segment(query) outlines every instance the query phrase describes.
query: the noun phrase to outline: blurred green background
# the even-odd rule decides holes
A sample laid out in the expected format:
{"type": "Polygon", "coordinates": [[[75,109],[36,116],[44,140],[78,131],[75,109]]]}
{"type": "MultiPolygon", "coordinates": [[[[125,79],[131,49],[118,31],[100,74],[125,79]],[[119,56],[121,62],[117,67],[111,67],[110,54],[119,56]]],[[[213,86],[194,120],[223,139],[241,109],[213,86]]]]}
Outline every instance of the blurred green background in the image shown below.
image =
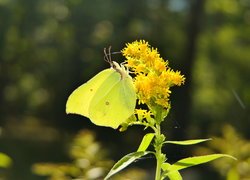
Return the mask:
{"type": "MultiPolygon", "coordinates": [[[[172,109],[169,117],[164,124],[163,130],[170,140],[181,140],[191,138],[207,138],[211,136],[219,136],[224,124],[231,124],[242,137],[249,141],[250,113],[250,0],[129,0],[125,1],[117,0],[0,0],[0,151],[10,156],[13,161],[12,166],[2,172],[6,179],[30,180],[45,179],[32,173],[31,168],[32,164],[39,162],[65,162],[70,161],[68,154],[69,144],[80,129],[88,129],[95,132],[98,140],[109,152],[110,159],[117,160],[126,154],[135,150],[145,133],[141,128],[133,127],[122,133],[117,130],[95,126],[86,118],[74,115],[65,115],[65,104],[68,96],[74,89],[91,78],[95,74],[110,66],[103,59],[103,48],[112,45],[112,52],[118,52],[129,42],[136,40],[144,39],[157,48],[163,58],[169,60],[170,67],[176,70],[180,70],[186,77],[185,86],[173,88],[173,92],[171,97],[172,109]]],[[[219,179],[225,179],[215,169],[208,165],[203,165],[202,168],[196,168],[184,172],[184,179],[198,179],[212,176],[214,180],[219,179]]],[[[170,146],[165,149],[170,161],[175,161],[183,157],[190,156],[193,147],[182,147],[170,146]]],[[[136,163],[141,167],[154,171],[154,159],[147,159],[136,163]]],[[[112,58],[119,63],[125,59],[119,54],[115,54],[112,58]]]]}

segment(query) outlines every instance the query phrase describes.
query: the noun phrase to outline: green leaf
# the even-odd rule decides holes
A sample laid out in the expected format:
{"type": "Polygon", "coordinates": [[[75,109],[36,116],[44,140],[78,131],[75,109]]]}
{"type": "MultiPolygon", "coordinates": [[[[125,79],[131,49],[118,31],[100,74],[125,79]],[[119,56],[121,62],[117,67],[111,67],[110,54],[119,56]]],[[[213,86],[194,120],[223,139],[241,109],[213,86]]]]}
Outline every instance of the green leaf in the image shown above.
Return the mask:
{"type": "Polygon", "coordinates": [[[178,172],[180,171],[172,171],[168,174],[168,178],[171,180],[182,180],[182,177],[180,173],[178,172]]]}
{"type": "Polygon", "coordinates": [[[154,136],[154,133],[150,133],[146,134],[143,138],[141,143],[137,151],[137,152],[141,151],[145,151],[147,149],[151,142],[154,136]]]}
{"type": "Polygon", "coordinates": [[[10,166],[12,162],[10,158],[5,154],[4,153],[0,153],[0,167],[5,168],[9,167],[10,166]]]}
{"type": "MultiPolygon", "coordinates": [[[[172,171],[167,174],[164,174],[164,172],[161,179],[164,180],[165,177],[167,177],[171,180],[182,180],[182,177],[180,173],[178,172],[180,171],[172,171]]],[[[170,165],[172,164],[166,163],[165,163],[162,165],[162,169],[167,169],[172,166],[170,165]]]]}
{"type": "Polygon", "coordinates": [[[121,159],[115,164],[107,175],[104,179],[105,180],[106,180],[112,176],[113,175],[120,171],[129,165],[133,162],[141,157],[146,155],[153,152],[148,151],[141,151],[139,152],[135,152],[128,154],[121,159]]]}
{"type": "Polygon", "coordinates": [[[200,143],[206,141],[211,140],[212,139],[197,139],[193,140],[189,140],[177,141],[165,141],[164,143],[172,144],[183,145],[191,145],[200,143]]]}
{"type": "Polygon", "coordinates": [[[198,156],[194,157],[186,158],[180,160],[169,167],[168,167],[164,165],[163,164],[162,168],[164,171],[168,171],[166,173],[168,174],[173,171],[179,171],[179,170],[187,168],[193,166],[205,163],[222,157],[227,157],[237,160],[232,156],[224,154],[213,154],[211,155],[198,156]]]}

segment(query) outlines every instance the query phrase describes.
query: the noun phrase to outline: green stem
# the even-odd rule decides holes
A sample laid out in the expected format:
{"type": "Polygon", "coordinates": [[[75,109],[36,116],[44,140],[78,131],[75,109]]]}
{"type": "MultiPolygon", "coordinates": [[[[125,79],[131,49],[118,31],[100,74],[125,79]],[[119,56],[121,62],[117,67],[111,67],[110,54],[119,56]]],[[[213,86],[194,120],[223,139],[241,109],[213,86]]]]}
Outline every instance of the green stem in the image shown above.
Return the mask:
{"type": "Polygon", "coordinates": [[[158,143],[162,141],[160,139],[161,135],[161,132],[160,125],[156,125],[156,136],[155,151],[156,160],[157,162],[156,167],[155,180],[160,180],[161,178],[161,166],[163,162],[161,161],[163,161],[161,149],[162,147],[162,143],[158,143]]]}
{"type": "Polygon", "coordinates": [[[157,162],[156,169],[155,180],[160,180],[161,176],[161,164],[162,164],[160,160],[157,156],[161,154],[161,153],[159,150],[157,153],[156,151],[156,156],[157,162]]]}

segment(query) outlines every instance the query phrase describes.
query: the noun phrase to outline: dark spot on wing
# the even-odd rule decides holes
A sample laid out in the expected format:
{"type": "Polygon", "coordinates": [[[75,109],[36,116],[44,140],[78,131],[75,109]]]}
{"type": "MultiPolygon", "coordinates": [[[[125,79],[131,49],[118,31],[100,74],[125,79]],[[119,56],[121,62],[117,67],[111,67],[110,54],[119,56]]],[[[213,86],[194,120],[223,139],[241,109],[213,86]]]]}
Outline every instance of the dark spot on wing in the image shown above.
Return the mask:
{"type": "Polygon", "coordinates": [[[107,100],[105,103],[105,105],[109,105],[110,104],[107,100]]]}

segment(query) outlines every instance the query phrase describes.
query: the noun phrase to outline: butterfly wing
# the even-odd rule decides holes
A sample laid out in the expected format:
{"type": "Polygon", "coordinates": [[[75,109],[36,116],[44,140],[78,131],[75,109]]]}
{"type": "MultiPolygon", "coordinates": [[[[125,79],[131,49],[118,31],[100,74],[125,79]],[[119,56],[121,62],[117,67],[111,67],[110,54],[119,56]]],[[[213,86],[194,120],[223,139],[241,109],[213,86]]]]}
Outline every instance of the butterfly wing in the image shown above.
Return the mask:
{"type": "MultiPolygon", "coordinates": [[[[111,81],[116,84],[116,82],[119,82],[119,76],[118,78],[113,75],[118,73],[113,69],[107,69],[102,71],[95,76],[87,82],[82,85],[75,90],[69,97],[66,104],[66,113],[70,113],[82,115],[86,117],[89,117],[89,107],[90,103],[95,95],[96,97],[96,91],[97,93],[100,88],[104,91],[102,92],[109,91],[113,87],[107,87],[107,84],[111,81]]],[[[106,94],[104,93],[98,93],[99,98],[100,98],[106,94]]]]}
{"type": "Polygon", "coordinates": [[[98,95],[106,91],[105,90],[100,88],[96,93],[96,96],[93,97],[93,99],[90,104],[89,113],[89,117],[94,124],[102,126],[106,126],[111,127],[115,129],[122,123],[128,119],[134,112],[135,107],[136,103],[136,95],[132,80],[129,76],[123,79],[121,79],[121,75],[117,71],[117,74],[112,75],[119,75],[120,80],[119,81],[115,83],[113,82],[109,82],[109,86],[113,86],[112,87],[105,95],[101,97],[102,96],[98,95]]]}

